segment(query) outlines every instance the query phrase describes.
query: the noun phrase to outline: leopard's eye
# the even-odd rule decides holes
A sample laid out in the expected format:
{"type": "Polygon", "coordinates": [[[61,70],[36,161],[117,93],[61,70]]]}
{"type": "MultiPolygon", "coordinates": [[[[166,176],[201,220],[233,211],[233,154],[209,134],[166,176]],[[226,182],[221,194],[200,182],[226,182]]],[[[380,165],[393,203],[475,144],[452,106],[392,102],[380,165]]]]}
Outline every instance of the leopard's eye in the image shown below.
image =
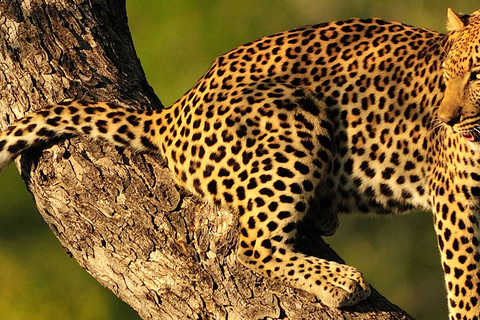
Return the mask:
{"type": "Polygon", "coordinates": [[[480,70],[472,70],[470,74],[470,81],[479,81],[480,79],[480,70]]]}

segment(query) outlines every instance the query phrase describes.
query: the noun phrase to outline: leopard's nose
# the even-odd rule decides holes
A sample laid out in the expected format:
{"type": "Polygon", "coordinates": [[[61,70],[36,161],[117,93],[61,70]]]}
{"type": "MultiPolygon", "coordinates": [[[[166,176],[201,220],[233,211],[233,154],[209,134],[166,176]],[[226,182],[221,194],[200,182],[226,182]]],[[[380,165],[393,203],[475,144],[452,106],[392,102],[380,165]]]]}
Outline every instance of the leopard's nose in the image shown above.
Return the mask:
{"type": "Polygon", "coordinates": [[[458,116],[452,117],[448,116],[439,117],[441,118],[439,119],[444,123],[450,126],[454,126],[458,121],[460,117],[458,116]]]}
{"type": "Polygon", "coordinates": [[[456,112],[456,113],[449,115],[443,116],[445,115],[440,115],[439,117],[440,121],[450,126],[454,126],[456,124],[460,121],[461,114],[460,112],[456,112]]]}

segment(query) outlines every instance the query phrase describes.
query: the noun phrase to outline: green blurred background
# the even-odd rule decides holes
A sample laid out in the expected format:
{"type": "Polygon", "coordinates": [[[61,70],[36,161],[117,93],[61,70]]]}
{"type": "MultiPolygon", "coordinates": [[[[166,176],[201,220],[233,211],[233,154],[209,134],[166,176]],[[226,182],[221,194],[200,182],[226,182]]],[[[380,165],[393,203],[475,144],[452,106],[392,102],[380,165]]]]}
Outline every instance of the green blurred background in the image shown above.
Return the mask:
{"type": "MultiPolygon", "coordinates": [[[[187,0],[159,1],[155,0],[127,0],[129,21],[137,51],[151,85],[165,105],[170,105],[192,86],[205,71],[215,57],[241,44],[262,36],[302,25],[354,17],[370,17],[375,16],[442,31],[446,20],[446,10],[452,1],[440,0],[371,1],[365,0],[223,0],[195,1],[187,0]]],[[[0,319],[138,319],[137,314],[101,286],[64,253],[60,245],[39,215],[14,166],[10,165],[0,178],[0,319]]],[[[326,240],[347,262],[359,268],[374,287],[391,300],[419,319],[446,319],[447,315],[443,280],[430,213],[416,213],[411,215],[391,217],[376,217],[342,216],[340,228],[335,236],[326,240]]],[[[470,1],[457,0],[454,10],[470,13],[477,8],[470,1]]]]}

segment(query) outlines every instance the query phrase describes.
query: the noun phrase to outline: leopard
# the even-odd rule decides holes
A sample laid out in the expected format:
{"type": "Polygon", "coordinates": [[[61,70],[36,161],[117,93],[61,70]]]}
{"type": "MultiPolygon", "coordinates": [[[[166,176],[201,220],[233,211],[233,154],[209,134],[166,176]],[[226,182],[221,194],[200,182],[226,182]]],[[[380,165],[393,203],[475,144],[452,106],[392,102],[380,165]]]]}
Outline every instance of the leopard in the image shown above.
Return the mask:
{"type": "Polygon", "coordinates": [[[445,281],[450,319],[480,319],[480,253],[479,249],[480,175],[480,9],[468,15],[447,10],[447,34],[378,18],[337,21],[302,27],[264,37],[238,47],[218,57],[193,87],[169,108],[145,111],[133,109],[111,102],[74,100],[58,102],[29,113],[15,122],[0,134],[0,169],[29,149],[63,137],[82,135],[107,141],[116,146],[159,155],[165,159],[178,184],[196,196],[238,215],[239,233],[237,259],[241,264],[264,277],[313,294],[325,306],[339,308],[355,305],[369,296],[371,289],[361,272],[352,266],[301,253],[294,245],[297,226],[308,215],[323,236],[333,235],[339,225],[338,213],[396,214],[418,209],[432,212],[445,281]]]}

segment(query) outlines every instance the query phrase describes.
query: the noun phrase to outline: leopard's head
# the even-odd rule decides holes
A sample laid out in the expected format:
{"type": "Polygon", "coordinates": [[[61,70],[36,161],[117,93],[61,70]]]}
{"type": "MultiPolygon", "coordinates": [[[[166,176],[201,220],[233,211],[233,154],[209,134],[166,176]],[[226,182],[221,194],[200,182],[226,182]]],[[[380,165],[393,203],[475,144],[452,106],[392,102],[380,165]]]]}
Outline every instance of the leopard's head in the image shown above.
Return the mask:
{"type": "Polygon", "coordinates": [[[474,142],[480,142],[480,9],[469,15],[464,15],[458,14],[450,9],[448,11],[448,22],[447,27],[451,31],[449,35],[450,46],[443,64],[444,79],[446,87],[445,94],[438,111],[438,117],[444,123],[452,127],[453,131],[463,136],[466,140],[474,142]]]}

